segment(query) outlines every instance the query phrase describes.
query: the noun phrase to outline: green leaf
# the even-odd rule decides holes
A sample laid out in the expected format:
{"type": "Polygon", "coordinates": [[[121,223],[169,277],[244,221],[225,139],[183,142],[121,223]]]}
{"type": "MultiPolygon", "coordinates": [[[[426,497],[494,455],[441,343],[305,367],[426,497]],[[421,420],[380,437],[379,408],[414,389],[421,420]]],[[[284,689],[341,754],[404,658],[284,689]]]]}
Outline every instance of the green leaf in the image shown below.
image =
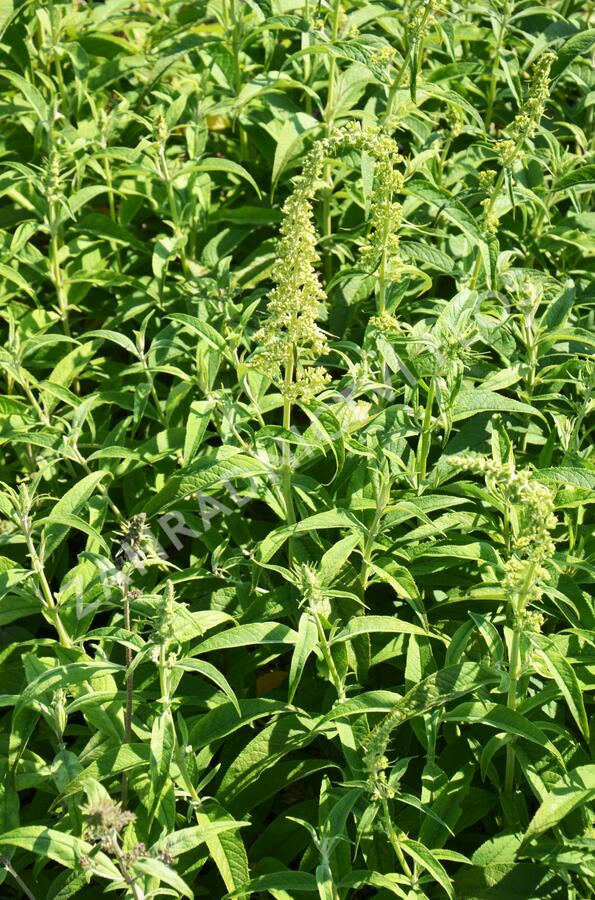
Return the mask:
{"type": "Polygon", "coordinates": [[[288,703],[292,703],[307,661],[311,653],[316,649],[318,641],[317,628],[315,623],[309,612],[303,612],[300,618],[294,650],[291,661],[288,683],[288,703]]]}
{"type": "Polygon", "coordinates": [[[204,401],[194,401],[191,405],[186,425],[186,431],[183,452],[183,462],[185,466],[189,465],[195,456],[202,442],[212,414],[216,404],[214,400],[208,400],[204,401]]]}
{"type": "Polygon", "coordinates": [[[149,807],[151,821],[158,814],[164,797],[169,789],[173,787],[170,777],[170,769],[173,759],[176,742],[176,734],[170,709],[167,709],[154,719],[151,733],[150,754],[150,782],[149,807]]]}
{"type": "Polygon", "coordinates": [[[12,268],[0,262],[0,276],[14,284],[30,296],[33,297],[34,293],[26,279],[14,268],[12,268]]]}
{"type": "Polygon", "coordinates": [[[31,109],[35,112],[40,121],[48,120],[49,112],[47,104],[39,90],[27,80],[15,72],[7,70],[0,70],[0,78],[4,78],[12,83],[22,95],[31,109]]]}
{"type": "Polygon", "coordinates": [[[524,841],[528,841],[559,824],[564,818],[574,810],[592,801],[595,797],[595,765],[584,765],[576,768],[561,778],[549,791],[543,800],[529,824],[524,836],[524,841]]]}
{"type": "Polygon", "coordinates": [[[262,195],[256,182],[247,170],[240,164],[230,159],[222,158],[206,158],[197,163],[192,165],[193,171],[214,172],[222,172],[234,175],[245,180],[252,186],[259,197],[262,195]]]}
{"type": "Polygon", "coordinates": [[[205,661],[188,658],[183,658],[176,662],[175,667],[187,672],[196,672],[214,683],[221,689],[232,703],[238,712],[238,716],[241,716],[241,712],[237,698],[227,679],[222,675],[216,667],[205,661]]]}
{"type": "Polygon", "coordinates": [[[174,858],[199,846],[207,840],[224,832],[237,830],[250,825],[250,821],[237,821],[230,818],[212,821],[207,824],[200,826],[198,825],[180,829],[166,835],[157,842],[154,849],[158,852],[165,851],[174,858]]]}
{"type": "Polygon", "coordinates": [[[456,397],[453,413],[453,421],[460,421],[482,412],[510,412],[528,415],[541,415],[537,409],[530,405],[494,392],[479,388],[477,389],[462,389],[456,397]]]}
{"type": "Polygon", "coordinates": [[[38,524],[42,524],[48,528],[52,526],[64,526],[69,530],[73,528],[82,532],[95,540],[108,558],[111,552],[109,547],[99,532],[94,527],[90,525],[78,516],[73,514],[61,514],[52,513],[47,517],[38,521],[38,524]]]}
{"type": "MultiPolygon", "coordinates": [[[[89,473],[79,481],[63,495],[54,506],[47,517],[49,523],[43,528],[44,551],[44,559],[48,559],[63,541],[72,525],[60,523],[61,518],[74,516],[74,521],[79,522],[78,514],[94,492],[97,486],[109,473],[105,471],[89,473]],[[51,524],[54,519],[56,524],[51,524]]],[[[72,521],[67,518],[66,522],[72,521]]]]}
{"type": "Polygon", "coordinates": [[[425,637],[435,637],[422,628],[414,624],[389,616],[378,616],[358,616],[351,619],[346,627],[331,639],[330,644],[350,640],[357,635],[375,633],[390,635],[395,634],[415,634],[425,637]]]}
{"type": "Polygon", "coordinates": [[[393,730],[407,720],[481,687],[486,684],[500,681],[500,676],[497,671],[485,666],[469,662],[444,668],[428,676],[410,690],[399,700],[388,714],[367,736],[365,746],[367,755],[375,756],[383,754],[387,743],[393,730]]]}
{"type": "Polygon", "coordinates": [[[557,79],[577,57],[588,53],[595,42],[595,29],[586,29],[581,31],[568,39],[562,46],[557,54],[557,58],[554,62],[551,68],[550,75],[553,80],[557,79]]]}
{"type": "Polygon", "coordinates": [[[287,525],[279,528],[267,535],[260,545],[258,555],[258,561],[266,564],[290,537],[300,534],[321,529],[344,528],[364,534],[363,526],[355,516],[350,511],[341,509],[333,509],[310,516],[294,525],[287,525]]]}
{"type": "Polygon", "coordinates": [[[304,892],[317,893],[317,881],[315,876],[309,873],[286,870],[260,876],[243,885],[241,890],[234,891],[225,896],[232,897],[258,892],[280,890],[291,892],[304,892]]]}
{"type": "Polygon", "coordinates": [[[112,342],[116,344],[136,358],[139,359],[139,353],[137,348],[133,341],[124,334],[106,329],[100,329],[88,332],[86,336],[89,337],[95,337],[112,342]]]}
{"type": "Polygon", "coordinates": [[[196,809],[195,816],[198,826],[204,830],[205,838],[211,858],[215,864],[228,891],[233,891],[238,896],[244,896],[245,892],[242,888],[250,878],[247,855],[241,838],[237,831],[231,829],[213,834],[210,830],[210,824],[224,822],[239,824],[230,816],[215,801],[210,801],[205,813],[196,809]]]}
{"type": "Polygon", "coordinates": [[[118,869],[108,856],[80,838],[57,830],[40,826],[25,826],[0,835],[0,847],[17,847],[35,853],[43,858],[51,859],[70,869],[75,868],[81,856],[92,856],[95,870],[99,876],[112,880],[121,881],[121,876],[118,869]]]}
{"type": "Polygon", "coordinates": [[[552,187],[551,191],[560,191],[572,188],[580,187],[591,188],[595,183],[595,165],[589,164],[577,168],[558,179],[552,187]]]}
{"type": "Polygon", "coordinates": [[[429,872],[432,877],[442,887],[449,897],[454,898],[454,892],[452,884],[447,872],[432,851],[419,842],[406,837],[400,842],[403,851],[412,857],[416,863],[429,872]]]}
{"type": "Polygon", "coordinates": [[[190,888],[178,874],[174,870],[159,859],[147,857],[142,857],[134,862],[134,869],[159,880],[159,882],[167,884],[178,892],[178,894],[193,900],[194,894],[190,888]]]}
{"type": "Polygon", "coordinates": [[[251,623],[244,625],[240,625],[206,639],[193,652],[192,656],[214,651],[254,645],[273,644],[285,644],[294,645],[297,638],[296,632],[287,626],[276,622],[266,622],[262,623],[251,623]]]}
{"type": "Polygon", "coordinates": [[[241,716],[239,719],[234,703],[224,703],[207,712],[200,717],[190,733],[190,739],[194,747],[198,749],[212,742],[218,741],[242,727],[258,719],[285,711],[286,705],[278,701],[267,698],[239,700],[241,716]]]}
{"type": "Polygon", "coordinates": [[[588,740],[590,729],[580,685],[572,667],[568,661],[558,650],[554,642],[545,636],[535,634],[530,636],[531,642],[535,648],[536,652],[560,690],[577,725],[583,736],[588,740]]]}
{"type": "Polygon", "coordinates": [[[216,329],[203,320],[195,316],[179,313],[169,316],[170,319],[188,327],[201,337],[212,347],[220,352],[229,361],[235,365],[235,359],[229,349],[229,345],[216,329]]]}
{"type": "Polygon", "coordinates": [[[549,741],[545,733],[519,712],[502,705],[483,702],[468,702],[460,705],[442,715],[442,721],[478,723],[499,729],[506,734],[513,734],[521,737],[541,747],[547,747],[548,751],[563,765],[563,760],[555,746],[549,741]]]}
{"type": "Polygon", "coordinates": [[[439,207],[441,215],[453,222],[472,242],[474,246],[481,246],[485,244],[485,236],[472,214],[454,197],[446,190],[431,183],[425,179],[416,175],[406,181],[404,192],[420,198],[433,205],[439,207]]]}
{"type": "Polygon", "coordinates": [[[208,490],[227,484],[239,478],[245,479],[270,475],[270,467],[260,460],[242,454],[234,448],[222,447],[212,453],[206,455],[183,473],[169,478],[164,488],[148,501],[142,503],[138,511],[143,511],[149,516],[168,508],[178,501],[192,494],[203,494],[208,490]]]}

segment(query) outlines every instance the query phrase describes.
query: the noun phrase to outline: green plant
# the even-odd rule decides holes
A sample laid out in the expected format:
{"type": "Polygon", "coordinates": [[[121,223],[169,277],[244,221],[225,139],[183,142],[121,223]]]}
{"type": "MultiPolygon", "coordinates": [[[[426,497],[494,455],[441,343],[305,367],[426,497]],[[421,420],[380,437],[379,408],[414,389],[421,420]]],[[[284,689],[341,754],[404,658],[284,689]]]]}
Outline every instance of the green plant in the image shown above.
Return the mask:
{"type": "Polygon", "coordinates": [[[1,368],[0,603],[0,880],[5,898],[186,897],[455,898],[592,898],[595,779],[593,744],[595,417],[593,249],[592,29],[588,5],[575,0],[377,3],[202,0],[14,3],[0,8],[1,149],[0,204],[1,368]]]}

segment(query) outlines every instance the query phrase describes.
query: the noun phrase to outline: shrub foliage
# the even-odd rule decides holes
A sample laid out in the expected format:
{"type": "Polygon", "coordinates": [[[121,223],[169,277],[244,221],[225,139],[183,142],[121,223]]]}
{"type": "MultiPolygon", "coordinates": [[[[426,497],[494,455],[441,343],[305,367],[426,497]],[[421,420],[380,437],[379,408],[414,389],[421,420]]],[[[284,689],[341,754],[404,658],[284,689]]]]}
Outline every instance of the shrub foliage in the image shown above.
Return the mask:
{"type": "Polygon", "coordinates": [[[594,664],[595,306],[588,261],[593,252],[592,71],[588,4],[575,0],[398,0],[166,0],[42,0],[0,3],[1,152],[0,199],[1,370],[0,611],[0,876],[2,898],[189,897],[452,898],[474,900],[593,897],[595,878],[593,719],[594,664]]]}

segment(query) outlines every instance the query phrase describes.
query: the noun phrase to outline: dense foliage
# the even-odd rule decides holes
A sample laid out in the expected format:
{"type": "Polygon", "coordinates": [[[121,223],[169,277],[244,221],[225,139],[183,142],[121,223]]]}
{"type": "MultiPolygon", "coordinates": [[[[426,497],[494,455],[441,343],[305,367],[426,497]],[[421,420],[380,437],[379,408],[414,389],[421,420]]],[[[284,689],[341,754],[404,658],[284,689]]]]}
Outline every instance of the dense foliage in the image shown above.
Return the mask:
{"type": "Polygon", "coordinates": [[[362,898],[587,898],[595,895],[595,765],[591,732],[595,681],[594,528],[595,294],[588,270],[593,251],[592,70],[588,4],[575,0],[379,0],[9,1],[1,4],[0,283],[2,287],[0,559],[0,890],[3,898],[185,897],[362,898]]]}

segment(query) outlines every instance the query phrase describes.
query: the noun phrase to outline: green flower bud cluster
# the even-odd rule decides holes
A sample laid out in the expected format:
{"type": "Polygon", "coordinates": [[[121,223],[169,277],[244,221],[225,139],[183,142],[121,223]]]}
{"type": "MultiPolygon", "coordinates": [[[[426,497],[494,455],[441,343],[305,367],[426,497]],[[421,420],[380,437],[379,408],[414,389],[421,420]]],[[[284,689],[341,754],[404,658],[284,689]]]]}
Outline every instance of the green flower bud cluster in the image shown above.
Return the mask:
{"type": "Polygon", "coordinates": [[[409,718],[416,714],[417,710],[414,705],[404,707],[400,701],[369,734],[366,739],[365,746],[364,766],[375,778],[378,771],[386,767],[384,762],[386,749],[393,731],[409,718]]]}
{"type": "Polygon", "coordinates": [[[524,141],[535,134],[550,94],[550,72],[552,64],[557,58],[555,53],[551,51],[545,51],[538,59],[532,68],[527,98],[508,130],[508,137],[497,142],[496,147],[500,161],[503,167],[510,168],[521,152],[524,141]]]}
{"type": "Polygon", "coordinates": [[[89,841],[98,842],[105,846],[109,842],[111,846],[112,836],[121,833],[136,817],[134,813],[122,809],[122,805],[107,797],[101,801],[89,804],[81,810],[86,827],[85,836],[89,841]]]}
{"type": "Polygon", "coordinates": [[[396,52],[394,48],[387,45],[385,45],[372,52],[370,59],[370,63],[380,65],[384,64],[388,65],[393,61],[396,52]]]}
{"type": "Polygon", "coordinates": [[[153,119],[153,134],[154,138],[159,145],[165,145],[168,137],[168,129],[167,124],[162,107],[157,107],[153,119]]]}
{"type": "Polygon", "coordinates": [[[502,464],[484,456],[452,456],[450,462],[458,467],[483,476],[489,488],[501,496],[507,507],[513,529],[512,555],[504,564],[505,573],[503,583],[504,590],[508,595],[520,598],[517,609],[520,613],[528,605],[539,601],[542,595],[539,584],[550,577],[543,563],[554,555],[555,549],[552,533],[558,523],[554,511],[554,495],[550,489],[536,480],[529,468],[516,471],[512,463],[502,464]]]}
{"type": "Polygon", "coordinates": [[[295,570],[298,589],[302,596],[305,604],[314,612],[318,612],[328,619],[332,611],[331,605],[325,591],[318,572],[314,566],[305,563],[297,565],[295,570]]]}
{"type": "Polygon", "coordinates": [[[372,761],[368,761],[368,765],[372,762],[373,768],[366,784],[368,790],[371,796],[372,802],[379,802],[384,799],[393,799],[397,793],[396,789],[388,783],[387,775],[385,770],[389,767],[389,761],[385,754],[377,757],[372,761]]]}
{"type": "Polygon", "coordinates": [[[463,456],[456,455],[450,456],[450,463],[460,469],[464,469],[483,476],[490,487],[503,497],[507,504],[514,507],[516,522],[514,549],[517,554],[541,561],[551,557],[555,549],[551,533],[558,523],[554,513],[554,497],[550,489],[536,480],[530,469],[516,470],[513,463],[502,464],[484,456],[471,454],[463,456]]]}
{"type": "Polygon", "coordinates": [[[157,639],[160,644],[167,645],[176,639],[176,605],[174,589],[172,582],[167,580],[165,594],[161,599],[158,611],[157,620],[155,626],[155,634],[157,639]]]}
{"type": "Polygon", "coordinates": [[[376,316],[371,317],[368,323],[382,333],[385,334],[404,333],[406,327],[394,316],[385,311],[376,316]]]}
{"type": "Polygon", "coordinates": [[[479,183],[480,189],[486,193],[486,197],[482,200],[480,205],[484,208],[484,226],[487,232],[491,234],[496,234],[499,220],[493,209],[493,194],[494,180],[496,176],[495,170],[488,169],[479,173],[479,183]]]}
{"type": "Polygon", "coordinates": [[[528,609],[524,609],[515,616],[514,627],[520,631],[529,632],[537,634],[540,633],[545,621],[545,617],[540,613],[528,609]]]}
{"type": "Polygon", "coordinates": [[[433,23],[433,15],[439,4],[439,0],[423,0],[418,5],[411,17],[408,28],[409,38],[410,43],[418,43],[425,35],[433,23]]]}
{"type": "Polygon", "coordinates": [[[447,135],[454,139],[461,133],[465,123],[464,118],[460,110],[454,106],[448,106],[444,114],[445,119],[448,127],[446,131],[447,135]]]}
{"type": "Polygon", "coordinates": [[[60,159],[57,153],[53,153],[49,161],[47,176],[47,192],[46,196],[48,204],[52,204],[58,202],[62,195],[62,181],[61,174],[60,159]]]}
{"type": "Polygon", "coordinates": [[[351,151],[365,152],[376,160],[371,219],[371,240],[363,255],[366,264],[376,264],[380,253],[395,254],[397,246],[392,234],[400,212],[392,202],[392,193],[402,187],[403,177],[393,168],[401,159],[395,141],[378,129],[362,129],[358,123],[351,123],[330,136],[315,143],[305,160],[303,170],[283,208],[284,216],[272,277],[275,286],[269,295],[266,320],[255,336],[258,346],[251,363],[254,367],[270,377],[285,396],[292,400],[312,398],[323,389],[330,377],[323,368],[314,363],[328,351],[327,338],[317,322],[325,313],[326,295],[316,268],[320,258],[317,249],[318,238],[313,219],[313,201],[322,176],[326,159],[351,151]],[[290,384],[284,376],[289,371],[295,374],[290,384]]]}

